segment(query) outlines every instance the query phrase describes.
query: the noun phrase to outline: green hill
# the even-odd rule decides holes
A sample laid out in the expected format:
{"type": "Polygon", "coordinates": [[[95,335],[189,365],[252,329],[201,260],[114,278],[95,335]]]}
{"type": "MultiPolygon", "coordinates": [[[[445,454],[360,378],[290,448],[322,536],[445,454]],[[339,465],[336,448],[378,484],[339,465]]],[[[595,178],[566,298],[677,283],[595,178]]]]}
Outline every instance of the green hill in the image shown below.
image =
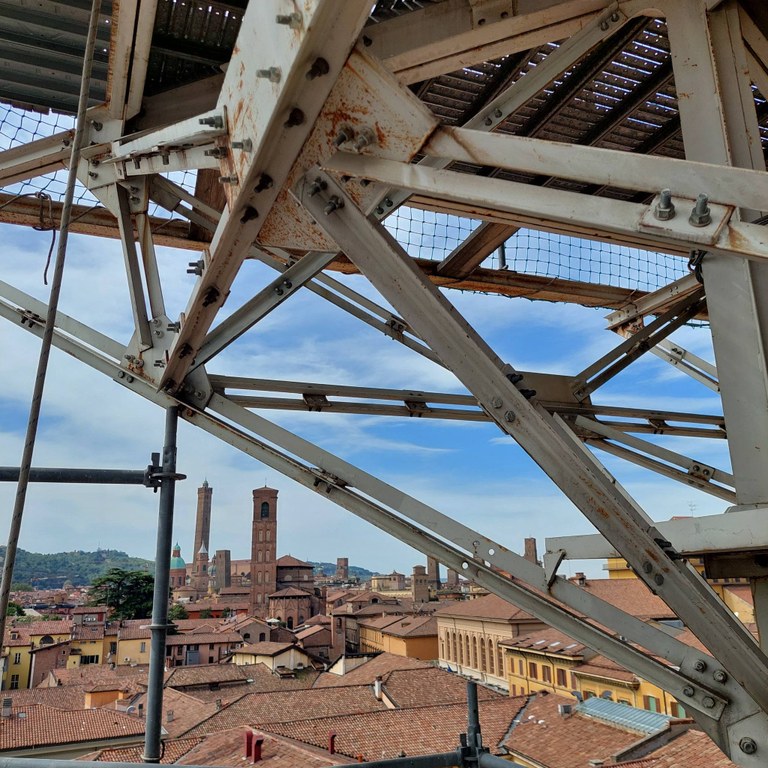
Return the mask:
{"type": "MultiPolygon", "coordinates": [[[[66,581],[75,586],[89,585],[94,578],[103,574],[111,568],[121,568],[127,570],[143,570],[154,571],[154,562],[140,558],[132,557],[121,551],[113,550],[100,550],[93,552],[78,551],[47,554],[29,552],[18,548],[13,579],[14,584],[28,584],[37,589],[53,589],[62,587],[66,581]]],[[[4,561],[6,546],[0,546],[0,561],[4,561]]]]}

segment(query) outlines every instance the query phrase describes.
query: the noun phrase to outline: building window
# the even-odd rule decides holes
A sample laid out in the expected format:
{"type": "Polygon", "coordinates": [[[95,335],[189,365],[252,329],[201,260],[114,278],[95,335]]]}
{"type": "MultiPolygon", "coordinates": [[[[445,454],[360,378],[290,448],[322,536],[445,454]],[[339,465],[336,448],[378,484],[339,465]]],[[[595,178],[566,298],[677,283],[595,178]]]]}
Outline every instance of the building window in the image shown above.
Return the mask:
{"type": "Polygon", "coordinates": [[[643,708],[649,711],[654,712],[660,712],[660,701],[657,697],[649,696],[643,696],[643,708]]]}
{"type": "Polygon", "coordinates": [[[524,664],[523,660],[519,659],[518,660],[518,674],[523,677],[525,676],[524,668],[524,664]]]}
{"type": "Polygon", "coordinates": [[[671,701],[669,705],[671,715],[676,718],[686,718],[686,712],[683,706],[681,706],[677,701],[671,701]]]}
{"type": "Polygon", "coordinates": [[[556,685],[563,688],[567,686],[567,680],[566,671],[560,668],[556,668],[556,685]]]}
{"type": "Polygon", "coordinates": [[[495,674],[495,662],[493,650],[493,646],[492,642],[489,638],[487,642],[488,650],[488,670],[490,674],[495,674]]]}
{"type": "Polygon", "coordinates": [[[269,528],[266,532],[266,541],[269,542],[271,541],[271,531],[269,528]]]}
{"type": "Polygon", "coordinates": [[[528,665],[529,676],[531,679],[538,680],[538,675],[537,664],[530,661],[528,665]]]}
{"type": "Polygon", "coordinates": [[[110,654],[113,655],[118,652],[117,651],[117,642],[110,642],[109,651],[110,654]]]}
{"type": "Polygon", "coordinates": [[[11,676],[10,689],[18,689],[19,687],[19,675],[17,674],[12,674],[11,676]]]}
{"type": "Polygon", "coordinates": [[[486,665],[486,649],[485,642],[481,637],[480,642],[480,667],[481,671],[485,672],[487,668],[486,665]]]}
{"type": "Polygon", "coordinates": [[[17,651],[14,655],[13,665],[17,665],[21,663],[21,653],[17,651]]]}
{"type": "Polygon", "coordinates": [[[145,653],[146,651],[146,642],[144,641],[143,640],[140,644],[140,653],[145,653]]]}
{"type": "Polygon", "coordinates": [[[263,575],[261,571],[258,571],[257,574],[257,583],[259,584],[263,583],[262,582],[263,575]]]}
{"type": "Polygon", "coordinates": [[[464,635],[464,661],[467,666],[471,666],[470,643],[468,635],[464,635]]]}
{"type": "Polygon", "coordinates": [[[257,560],[258,562],[262,562],[263,560],[263,553],[260,549],[257,553],[257,560]]]}
{"type": "Polygon", "coordinates": [[[262,597],[261,593],[258,593],[257,596],[257,603],[261,603],[262,601],[262,597]]]}
{"type": "Polygon", "coordinates": [[[630,701],[626,699],[618,699],[618,703],[621,704],[628,706],[630,706],[630,701]]]}
{"type": "Polygon", "coordinates": [[[583,695],[585,699],[589,699],[595,697],[596,695],[594,691],[588,690],[583,690],[583,695]]]}
{"type": "Polygon", "coordinates": [[[499,645],[497,645],[497,674],[503,677],[505,672],[504,669],[504,652],[503,648],[499,645]]]}
{"type": "Polygon", "coordinates": [[[571,688],[573,690],[578,690],[577,678],[574,672],[570,672],[570,676],[571,688]]]}
{"type": "Polygon", "coordinates": [[[80,665],[95,664],[99,664],[99,655],[83,655],[80,659],[80,665]]]}
{"type": "Polygon", "coordinates": [[[552,680],[551,670],[550,666],[542,665],[542,678],[543,682],[551,684],[552,680]]]}
{"type": "Polygon", "coordinates": [[[209,645],[209,650],[214,650],[214,645],[215,644],[211,643],[209,645]]]}
{"type": "Polygon", "coordinates": [[[262,519],[269,517],[269,503],[265,501],[261,503],[260,515],[262,519]]]}
{"type": "Polygon", "coordinates": [[[262,631],[259,635],[259,642],[264,642],[266,639],[266,634],[263,632],[262,631]]]}
{"type": "Polygon", "coordinates": [[[477,639],[475,637],[472,637],[471,644],[472,649],[471,658],[471,667],[478,668],[477,639]]]}

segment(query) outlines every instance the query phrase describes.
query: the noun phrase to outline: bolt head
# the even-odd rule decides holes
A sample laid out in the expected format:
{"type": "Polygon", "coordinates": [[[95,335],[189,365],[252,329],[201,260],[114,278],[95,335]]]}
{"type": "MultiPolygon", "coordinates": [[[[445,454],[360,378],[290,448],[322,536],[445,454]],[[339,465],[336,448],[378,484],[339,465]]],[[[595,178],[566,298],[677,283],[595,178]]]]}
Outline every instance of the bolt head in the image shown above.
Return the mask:
{"type": "Polygon", "coordinates": [[[715,700],[710,696],[705,696],[702,701],[704,708],[710,709],[714,708],[715,704],[715,700]]]}
{"type": "Polygon", "coordinates": [[[720,683],[724,683],[727,681],[728,677],[727,673],[723,669],[718,669],[713,672],[713,678],[716,682],[720,683]]]}
{"type": "Polygon", "coordinates": [[[743,737],[739,743],[739,747],[743,753],[751,755],[757,753],[757,744],[752,738],[748,737],[743,737]]]}
{"type": "Polygon", "coordinates": [[[694,688],[691,686],[686,686],[683,688],[683,692],[685,696],[692,697],[694,694],[694,688]]]}
{"type": "Polygon", "coordinates": [[[707,666],[706,662],[703,660],[696,660],[693,665],[695,671],[702,672],[706,670],[707,666]]]}
{"type": "Polygon", "coordinates": [[[649,574],[653,571],[653,567],[651,563],[648,561],[646,561],[642,564],[642,568],[645,573],[649,574]]]}
{"type": "Polygon", "coordinates": [[[509,423],[513,423],[516,419],[516,415],[513,411],[509,410],[505,412],[504,416],[504,420],[509,423]]]}
{"type": "Polygon", "coordinates": [[[502,398],[495,397],[491,399],[491,404],[493,408],[500,408],[504,402],[500,399],[502,398]]]}

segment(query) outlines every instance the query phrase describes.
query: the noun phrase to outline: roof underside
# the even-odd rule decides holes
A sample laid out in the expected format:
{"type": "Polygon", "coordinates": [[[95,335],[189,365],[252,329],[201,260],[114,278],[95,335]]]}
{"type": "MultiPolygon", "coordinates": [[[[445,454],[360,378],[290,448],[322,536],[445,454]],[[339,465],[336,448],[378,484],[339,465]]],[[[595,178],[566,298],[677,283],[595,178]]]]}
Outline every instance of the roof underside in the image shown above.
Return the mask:
{"type": "MultiPolygon", "coordinates": [[[[643,17],[629,22],[503,122],[497,132],[669,157],[684,157],[665,21],[643,17]]],[[[41,0],[33,10],[22,0],[0,0],[0,100],[68,113],[75,112],[90,0],[41,0]]],[[[155,21],[145,95],[150,96],[219,73],[231,56],[247,0],[198,4],[174,0],[160,0],[155,21]]],[[[447,125],[462,126],[499,93],[542,63],[557,46],[549,44],[519,54],[481,63],[410,86],[413,91],[447,125]]],[[[454,164],[453,169],[545,186],[630,199],[631,193],[581,183],[489,169],[466,164],[454,164]]],[[[91,91],[92,104],[105,99],[112,1],[104,0],[91,91]]],[[[368,24],[374,24],[428,5],[428,0],[378,0],[368,24]]],[[[761,94],[755,92],[764,149],[768,143],[768,108],[761,94]]]]}

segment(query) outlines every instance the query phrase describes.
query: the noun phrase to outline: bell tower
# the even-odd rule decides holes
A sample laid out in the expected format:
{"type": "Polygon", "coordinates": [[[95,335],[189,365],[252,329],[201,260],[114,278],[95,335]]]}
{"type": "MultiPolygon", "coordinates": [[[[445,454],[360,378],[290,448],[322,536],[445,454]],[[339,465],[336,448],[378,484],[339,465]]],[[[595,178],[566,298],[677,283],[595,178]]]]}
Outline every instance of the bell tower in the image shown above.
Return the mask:
{"type": "Polygon", "coordinates": [[[252,535],[251,568],[251,614],[263,618],[268,615],[268,596],[276,591],[276,551],[277,529],[277,500],[278,490],[265,487],[253,490],[253,512],[252,535]]]}

